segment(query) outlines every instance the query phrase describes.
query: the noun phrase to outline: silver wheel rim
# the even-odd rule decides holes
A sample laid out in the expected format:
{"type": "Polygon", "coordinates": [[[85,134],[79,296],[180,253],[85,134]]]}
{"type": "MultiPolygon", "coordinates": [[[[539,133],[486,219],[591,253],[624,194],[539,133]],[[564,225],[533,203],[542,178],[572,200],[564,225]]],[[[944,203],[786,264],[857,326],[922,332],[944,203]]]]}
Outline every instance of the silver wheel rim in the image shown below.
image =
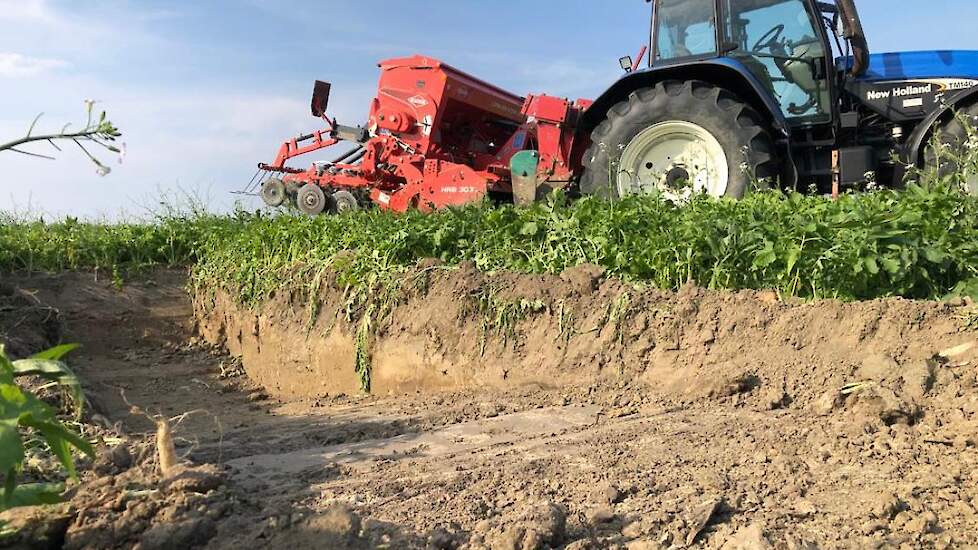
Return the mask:
{"type": "Polygon", "coordinates": [[[354,196],[342,193],[337,193],[333,195],[333,199],[335,206],[336,213],[343,213],[349,211],[353,211],[358,209],[358,204],[354,196]]]}
{"type": "Polygon", "coordinates": [[[301,188],[298,197],[299,208],[306,213],[312,215],[321,213],[325,208],[325,196],[318,187],[314,187],[301,188]]]}
{"type": "Polygon", "coordinates": [[[658,191],[671,201],[686,201],[695,193],[705,193],[715,197],[723,196],[727,191],[729,173],[726,153],[720,143],[709,131],[694,123],[683,121],[668,121],[653,125],[636,135],[622,152],[617,179],[619,195],[647,194],[658,191]]]}
{"type": "Polygon", "coordinates": [[[269,180],[262,185],[262,198],[266,205],[272,207],[276,207],[280,206],[284,203],[285,195],[285,191],[284,184],[279,180],[269,180]]]}

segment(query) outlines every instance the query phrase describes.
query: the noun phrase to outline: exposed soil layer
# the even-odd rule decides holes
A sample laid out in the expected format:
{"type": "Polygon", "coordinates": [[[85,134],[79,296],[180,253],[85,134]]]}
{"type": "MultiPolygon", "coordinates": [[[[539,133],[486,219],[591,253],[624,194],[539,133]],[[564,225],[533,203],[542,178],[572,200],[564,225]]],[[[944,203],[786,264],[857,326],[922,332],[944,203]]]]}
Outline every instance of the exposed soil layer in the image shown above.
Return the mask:
{"type": "Polygon", "coordinates": [[[584,266],[557,277],[481,274],[469,268],[442,270],[430,264],[406,279],[405,291],[388,315],[374,315],[370,341],[373,396],[361,396],[353,359],[361,316],[349,322],[340,315],[345,296],[329,285],[313,308],[289,296],[276,297],[255,314],[222,295],[197,297],[192,308],[180,273],[162,272],[118,290],[85,274],[4,279],[58,312],[65,324],[63,340],[83,343],[73,360],[103,421],[124,439],[128,462],[104,446],[55,522],[52,540],[74,548],[184,548],[570,548],[959,548],[978,545],[978,350],[978,334],[964,329],[974,306],[889,300],[857,304],[788,304],[765,292],[717,293],[689,287],[678,293],[638,290],[584,266]],[[169,416],[199,410],[175,426],[179,453],[198,466],[188,482],[163,481],[153,465],[151,421],[131,411],[130,404],[169,416]],[[193,318],[204,336],[242,356],[243,364],[194,337],[193,318]]]}
{"type": "MultiPolygon", "coordinates": [[[[849,383],[868,381],[890,386],[907,399],[907,423],[916,422],[915,403],[931,392],[936,377],[947,380],[948,372],[931,364],[939,351],[973,340],[962,332],[967,305],[894,299],[849,304],[833,301],[786,303],[771,292],[710,292],[690,284],[678,293],[640,289],[616,280],[603,279],[601,268],[583,265],[558,276],[503,274],[486,275],[467,265],[458,270],[440,270],[429,265],[408,276],[389,313],[369,317],[370,334],[361,350],[370,354],[371,394],[392,395],[421,391],[519,388],[531,384],[552,389],[593,384],[645,385],[657,395],[681,403],[745,393],[780,406],[804,407],[849,383]]],[[[358,334],[362,339],[364,319],[345,320],[348,305],[344,291],[327,285],[315,304],[299,303],[294,296],[278,296],[254,312],[223,293],[196,299],[195,312],[203,338],[241,357],[248,375],[282,400],[358,393],[360,386],[355,367],[358,334]]]]}

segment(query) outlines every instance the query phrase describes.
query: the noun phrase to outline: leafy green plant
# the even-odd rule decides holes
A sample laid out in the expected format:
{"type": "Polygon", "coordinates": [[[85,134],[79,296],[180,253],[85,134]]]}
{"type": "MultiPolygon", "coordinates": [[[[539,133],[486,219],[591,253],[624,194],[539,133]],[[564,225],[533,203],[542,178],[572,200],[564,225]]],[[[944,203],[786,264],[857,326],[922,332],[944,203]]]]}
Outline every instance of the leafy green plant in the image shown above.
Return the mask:
{"type": "Polygon", "coordinates": [[[32,483],[17,485],[17,477],[25,457],[23,431],[29,431],[40,435],[52,453],[60,462],[71,479],[77,479],[72,448],[91,456],[95,455],[91,444],[75,433],[66,428],[58,418],[55,410],[16,383],[17,378],[37,376],[58,384],[68,392],[77,415],[81,412],[83,394],[78,380],[61,360],[66,354],[75,349],[74,345],[60,346],[38,354],[28,359],[12,361],[5,355],[4,347],[0,344],[0,470],[4,476],[3,490],[0,494],[0,511],[15,507],[59,502],[64,488],[61,483],[32,483]]]}

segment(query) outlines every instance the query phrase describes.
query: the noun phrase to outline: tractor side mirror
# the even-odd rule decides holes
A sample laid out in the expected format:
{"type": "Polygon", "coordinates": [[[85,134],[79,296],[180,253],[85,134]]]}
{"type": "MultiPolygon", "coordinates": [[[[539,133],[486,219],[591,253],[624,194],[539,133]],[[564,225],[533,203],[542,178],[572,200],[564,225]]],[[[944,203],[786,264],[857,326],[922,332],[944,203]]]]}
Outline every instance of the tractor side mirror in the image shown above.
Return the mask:
{"type": "Polygon", "coordinates": [[[320,118],[324,116],[327,108],[332,84],[316,80],[314,87],[314,90],[311,105],[311,109],[313,116],[320,118]]]}
{"type": "Polygon", "coordinates": [[[619,59],[620,66],[624,71],[628,73],[632,72],[633,62],[633,58],[630,56],[624,56],[619,59]]]}

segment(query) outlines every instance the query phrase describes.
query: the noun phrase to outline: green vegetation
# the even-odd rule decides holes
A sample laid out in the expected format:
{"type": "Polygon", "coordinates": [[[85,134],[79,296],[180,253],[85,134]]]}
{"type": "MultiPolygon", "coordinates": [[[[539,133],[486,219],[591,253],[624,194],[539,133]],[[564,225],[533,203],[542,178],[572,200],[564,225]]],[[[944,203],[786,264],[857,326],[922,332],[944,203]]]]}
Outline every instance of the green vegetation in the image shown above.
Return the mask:
{"type": "Polygon", "coordinates": [[[470,259],[481,269],[555,273],[586,261],[606,267],[611,275],[673,289],[693,280],[711,288],[774,288],[787,295],[864,299],[888,296],[937,298],[978,276],[978,200],[948,189],[911,186],[904,192],[885,191],[847,196],[835,201],[817,197],[762,192],[740,202],[699,198],[681,208],[654,197],[632,198],[616,203],[587,199],[568,205],[559,196],[526,209],[473,207],[431,215],[411,214],[398,216],[377,212],[314,219],[260,215],[240,217],[203,236],[193,278],[198,289],[222,288],[233,291],[245,303],[255,304],[283,288],[309,290],[325,270],[336,269],[341,286],[368,290],[384,287],[422,258],[437,258],[451,265],[470,259]]]}
{"type": "Polygon", "coordinates": [[[57,417],[57,411],[17,383],[18,378],[37,376],[59,385],[66,391],[79,415],[84,397],[76,376],[61,362],[61,358],[76,347],[72,345],[59,346],[24,360],[10,361],[0,344],[0,471],[3,475],[3,487],[0,493],[0,511],[15,507],[59,502],[64,488],[61,483],[41,483],[17,484],[17,477],[23,466],[25,455],[25,439],[39,436],[66,470],[70,478],[77,478],[72,452],[73,448],[92,456],[92,446],[80,436],[68,429],[57,417]]]}
{"type": "Polygon", "coordinates": [[[773,192],[757,193],[739,202],[698,197],[682,208],[656,197],[636,197],[613,203],[588,198],[569,204],[559,195],[525,209],[476,206],[429,215],[415,213],[396,215],[375,211],[332,217],[309,218],[246,212],[224,217],[201,215],[161,218],[152,223],[108,225],[82,223],[71,219],[59,223],[0,221],[0,270],[100,269],[121,272],[149,266],[194,264],[193,283],[198,290],[226,289],[253,305],[283,289],[314,295],[331,269],[352,295],[347,314],[352,318],[421,258],[437,258],[450,265],[469,260],[483,270],[553,273],[586,262],[602,265],[611,275],[674,289],[692,280],[711,288],[767,288],[806,298],[833,297],[850,300],[894,296],[938,299],[957,288],[970,293],[978,279],[978,199],[961,194],[950,183],[842,196],[839,200],[773,192]]]}
{"type": "Polygon", "coordinates": [[[23,220],[0,214],[0,269],[8,271],[39,271],[56,272],[68,270],[97,270],[112,273],[117,273],[155,266],[187,265],[195,259],[197,249],[209,228],[216,226],[227,227],[235,222],[230,218],[221,218],[198,215],[160,217],[145,223],[124,223],[114,224],[81,222],[72,217],[56,222],[47,222],[42,219],[23,220]]]}

